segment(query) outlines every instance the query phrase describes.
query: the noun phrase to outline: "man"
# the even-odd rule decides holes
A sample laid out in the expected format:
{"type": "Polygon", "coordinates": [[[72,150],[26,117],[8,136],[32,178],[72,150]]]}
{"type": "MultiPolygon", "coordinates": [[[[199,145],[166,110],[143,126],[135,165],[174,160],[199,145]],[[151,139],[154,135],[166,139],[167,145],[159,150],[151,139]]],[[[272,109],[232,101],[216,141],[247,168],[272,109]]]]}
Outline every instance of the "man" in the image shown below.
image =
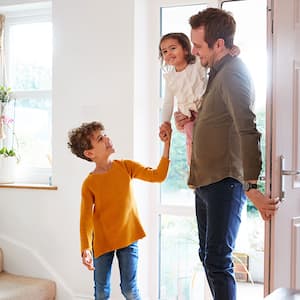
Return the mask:
{"type": "MultiPolygon", "coordinates": [[[[225,11],[215,8],[209,8],[190,17],[191,33],[191,38],[193,45],[193,54],[199,56],[202,66],[210,68],[208,84],[194,126],[192,154],[188,184],[195,188],[196,211],[199,239],[199,255],[204,267],[212,295],[215,300],[236,300],[236,286],[233,268],[232,255],[241,219],[241,211],[245,202],[245,193],[259,210],[264,220],[269,220],[278,208],[277,202],[264,196],[257,188],[257,181],[261,168],[260,135],[256,128],[255,116],[251,109],[254,101],[254,92],[252,82],[246,67],[238,57],[232,57],[229,52],[233,45],[236,23],[232,16],[225,11]]],[[[175,115],[176,124],[179,129],[187,122],[187,117],[177,111],[175,115]]]]}

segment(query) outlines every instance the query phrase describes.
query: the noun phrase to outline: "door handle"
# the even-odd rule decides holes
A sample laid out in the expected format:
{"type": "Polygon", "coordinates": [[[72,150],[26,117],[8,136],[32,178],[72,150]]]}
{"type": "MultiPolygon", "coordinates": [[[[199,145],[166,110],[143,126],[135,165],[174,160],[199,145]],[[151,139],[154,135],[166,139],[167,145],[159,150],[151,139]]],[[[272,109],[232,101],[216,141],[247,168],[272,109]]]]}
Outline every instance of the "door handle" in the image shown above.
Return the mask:
{"type": "Polygon", "coordinates": [[[279,200],[282,201],[283,201],[285,196],[284,185],[284,176],[293,176],[300,175],[300,170],[285,170],[284,167],[285,160],[283,155],[281,155],[280,158],[280,195],[279,200]]]}

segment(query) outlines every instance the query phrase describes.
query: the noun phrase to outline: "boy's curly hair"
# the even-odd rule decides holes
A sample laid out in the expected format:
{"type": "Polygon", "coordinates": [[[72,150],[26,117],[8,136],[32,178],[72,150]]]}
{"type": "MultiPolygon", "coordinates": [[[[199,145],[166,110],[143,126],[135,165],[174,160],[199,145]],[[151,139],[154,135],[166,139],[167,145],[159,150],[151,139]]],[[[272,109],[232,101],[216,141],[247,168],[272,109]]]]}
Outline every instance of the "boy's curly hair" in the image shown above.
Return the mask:
{"type": "Polygon", "coordinates": [[[73,154],[74,154],[78,157],[84,159],[88,161],[92,161],[84,155],[84,151],[92,148],[91,141],[91,137],[95,131],[99,130],[102,131],[105,129],[102,123],[95,121],[88,123],[83,123],[80,127],[70,130],[68,134],[69,140],[67,144],[73,154]]]}

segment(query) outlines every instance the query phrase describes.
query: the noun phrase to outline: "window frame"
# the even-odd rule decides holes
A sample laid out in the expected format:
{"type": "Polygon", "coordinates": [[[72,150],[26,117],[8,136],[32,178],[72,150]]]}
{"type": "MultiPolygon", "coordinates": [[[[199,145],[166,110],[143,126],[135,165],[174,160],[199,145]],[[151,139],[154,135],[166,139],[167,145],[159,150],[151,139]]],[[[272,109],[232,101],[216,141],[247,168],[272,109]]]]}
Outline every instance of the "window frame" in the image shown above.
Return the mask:
{"type": "MultiPolygon", "coordinates": [[[[160,200],[157,204],[156,211],[156,218],[158,215],[158,217],[166,215],[173,216],[194,216],[195,212],[194,207],[190,207],[179,205],[165,205],[161,203],[161,201],[160,200]]],[[[180,0],[176,2],[172,1],[174,0],[168,1],[164,0],[160,0],[158,4],[158,7],[155,7],[155,9],[167,8],[175,6],[188,5],[192,5],[199,4],[197,5],[206,4],[210,7],[217,7],[221,8],[221,5],[226,2],[234,2],[234,0],[220,1],[209,0],[205,1],[199,1],[196,3],[193,1],[184,2],[180,0]]],[[[160,244],[158,241],[158,260],[159,262],[160,248],[160,244]]],[[[159,230],[159,234],[161,234],[161,230],[160,223],[158,226],[159,230]]],[[[159,282],[158,284],[158,289],[160,289],[159,282]]],[[[160,25],[162,22],[162,20],[160,20],[160,25]]],[[[262,176],[262,180],[263,178],[265,176],[262,176]]]]}
{"type": "MultiPolygon", "coordinates": [[[[163,190],[161,185],[160,190],[160,195],[158,203],[157,201],[156,214],[156,218],[158,221],[158,234],[159,238],[157,248],[158,246],[158,254],[157,261],[159,265],[158,268],[159,275],[158,290],[158,297],[159,299],[163,296],[161,286],[162,275],[161,271],[161,262],[162,232],[162,227],[161,221],[164,216],[168,217],[182,217],[195,219],[194,198],[193,194],[188,196],[193,198],[187,203],[170,203],[163,201],[163,190]]],[[[202,5],[213,6],[217,7],[218,5],[217,1],[209,1],[211,0],[203,1],[195,1],[191,0],[187,2],[185,1],[170,1],[160,0],[156,9],[160,10],[159,11],[160,25],[160,31],[161,35],[167,33],[163,31],[163,19],[162,12],[163,14],[163,9],[168,8],[184,6],[189,6],[202,5]]],[[[162,99],[163,97],[162,89],[163,81],[161,71],[156,75],[160,77],[160,89],[159,93],[162,99]]]]}
{"type": "MultiPolygon", "coordinates": [[[[3,8],[2,13],[6,16],[4,34],[4,44],[5,42],[4,51],[5,61],[9,62],[10,58],[9,39],[9,31],[11,26],[22,24],[31,24],[35,23],[50,22],[52,25],[52,11],[50,2],[46,2],[42,3],[39,3],[23,5],[19,5],[3,8]]],[[[27,167],[19,168],[17,173],[16,182],[21,183],[43,184],[50,185],[52,184],[52,167],[44,168],[31,166],[33,167],[27,167]]],[[[50,99],[52,107],[52,86],[51,89],[37,90],[19,90],[13,91],[16,103],[20,99],[29,97],[35,99],[51,98],[50,99]]],[[[6,64],[6,71],[7,85],[10,86],[11,71],[9,65],[6,64]]],[[[52,138],[49,143],[52,144],[52,138]]]]}

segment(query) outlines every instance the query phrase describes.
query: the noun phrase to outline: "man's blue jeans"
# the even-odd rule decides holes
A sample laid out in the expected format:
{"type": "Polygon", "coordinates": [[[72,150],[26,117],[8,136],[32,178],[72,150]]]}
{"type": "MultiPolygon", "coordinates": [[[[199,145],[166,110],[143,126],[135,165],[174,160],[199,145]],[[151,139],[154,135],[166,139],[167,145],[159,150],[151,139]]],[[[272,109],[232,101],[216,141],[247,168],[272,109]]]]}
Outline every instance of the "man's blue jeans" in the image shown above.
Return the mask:
{"type": "Polygon", "coordinates": [[[137,242],[135,242],[127,247],[110,252],[104,254],[97,258],[94,258],[94,266],[95,268],[94,273],[95,295],[95,300],[105,300],[109,299],[111,290],[110,285],[110,281],[112,264],[115,252],[118,259],[120,273],[121,283],[120,285],[122,293],[127,300],[140,300],[139,291],[137,287],[137,273],[138,251],[138,247],[137,242]]]}
{"type": "Polygon", "coordinates": [[[232,178],[226,178],[218,182],[206,186],[200,187],[195,190],[196,202],[196,211],[199,239],[199,255],[204,267],[212,295],[214,300],[236,300],[236,286],[233,268],[232,255],[238,231],[241,221],[241,212],[246,199],[243,191],[242,184],[238,181],[232,178]]]}

